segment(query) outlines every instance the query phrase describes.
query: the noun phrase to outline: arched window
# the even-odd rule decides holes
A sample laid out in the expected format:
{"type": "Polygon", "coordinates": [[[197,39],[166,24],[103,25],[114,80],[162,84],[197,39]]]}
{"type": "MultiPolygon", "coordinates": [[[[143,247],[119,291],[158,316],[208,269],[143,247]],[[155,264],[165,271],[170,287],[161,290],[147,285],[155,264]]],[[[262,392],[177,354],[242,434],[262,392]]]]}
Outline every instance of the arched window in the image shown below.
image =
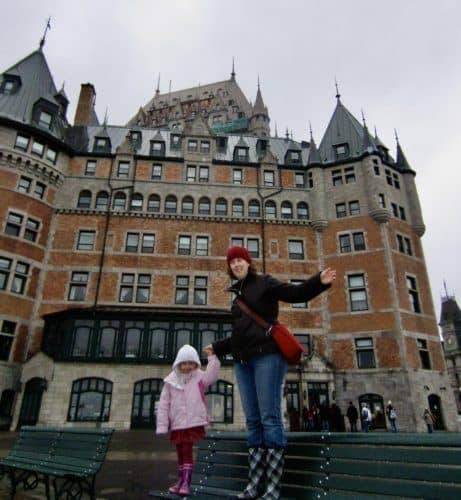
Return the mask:
{"type": "Polygon", "coordinates": [[[109,419],[112,390],[112,382],[101,378],[82,378],[73,382],[67,421],[102,421],[107,422],[109,419]]]}
{"type": "Polygon", "coordinates": [[[78,200],[77,208],[90,208],[92,199],[92,195],[90,191],[88,190],[84,190],[80,192],[78,200]]]}
{"type": "Polygon", "coordinates": [[[115,354],[115,350],[120,329],[120,322],[117,320],[101,320],[99,324],[97,356],[103,358],[112,358],[115,354]]]}
{"type": "Polygon", "coordinates": [[[206,393],[207,404],[211,422],[222,423],[233,423],[233,384],[224,380],[218,380],[217,382],[209,387],[206,393]]]}
{"type": "Polygon", "coordinates": [[[199,201],[199,214],[204,215],[209,215],[211,211],[211,206],[210,199],[206,197],[202,197],[199,201]]]}
{"type": "Polygon", "coordinates": [[[227,201],[223,198],[219,198],[216,200],[215,209],[215,215],[218,216],[227,216],[228,208],[227,201]]]}
{"type": "Polygon", "coordinates": [[[149,324],[149,338],[148,353],[148,357],[152,359],[165,359],[167,354],[166,348],[167,344],[167,338],[169,330],[169,322],[151,321],[149,324]]]}
{"type": "Polygon", "coordinates": [[[90,339],[93,327],[93,322],[84,320],[76,320],[72,337],[72,341],[71,352],[72,357],[78,357],[80,358],[88,356],[89,352],[90,343],[90,339]]]}
{"type": "Polygon", "coordinates": [[[131,204],[130,209],[133,211],[142,211],[143,207],[143,196],[139,193],[134,193],[131,199],[131,204]]]}
{"type": "Polygon", "coordinates": [[[107,210],[109,201],[109,194],[105,191],[99,191],[96,197],[96,201],[95,208],[99,210],[107,210]]]}
{"type": "Polygon", "coordinates": [[[173,195],[168,195],[165,200],[165,213],[176,213],[177,211],[177,200],[175,196],[173,195]]]}
{"type": "Polygon", "coordinates": [[[126,206],[126,194],[122,192],[118,192],[114,195],[112,207],[114,210],[118,210],[122,211],[125,210],[126,206]]]}
{"type": "Polygon", "coordinates": [[[157,194],[153,194],[149,196],[148,200],[147,211],[150,212],[159,213],[160,211],[160,198],[157,194]]]}
{"type": "Polygon", "coordinates": [[[184,214],[193,214],[194,208],[194,201],[192,197],[191,196],[187,196],[182,199],[181,213],[184,214]]]}
{"type": "Polygon", "coordinates": [[[251,217],[260,217],[261,213],[260,208],[260,203],[258,200],[252,199],[254,200],[250,200],[248,208],[248,216],[251,217]]]}
{"type": "Polygon", "coordinates": [[[269,200],[265,202],[265,215],[267,219],[273,219],[277,217],[277,213],[275,201],[269,200]]]}
{"type": "Polygon", "coordinates": [[[364,403],[366,403],[371,412],[372,416],[372,428],[376,429],[380,428],[384,429],[386,428],[386,424],[384,406],[384,402],[382,396],[378,394],[369,393],[359,396],[359,408],[362,409],[364,403]]]}
{"type": "Polygon", "coordinates": [[[309,219],[309,207],[307,203],[303,202],[299,202],[297,205],[297,219],[302,219],[306,220],[309,219]]]}
{"type": "Polygon", "coordinates": [[[194,330],[194,323],[190,322],[174,322],[175,342],[175,352],[185,344],[192,344],[192,337],[194,330]]]}
{"type": "Polygon", "coordinates": [[[291,202],[287,201],[283,201],[281,205],[281,217],[285,219],[291,219],[293,216],[293,210],[291,202]]]}
{"type": "Polygon", "coordinates": [[[144,327],[144,321],[125,321],[124,342],[124,354],[125,358],[137,358],[140,354],[141,338],[144,327]]]}
{"type": "Polygon", "coordinates": [[[135,383],[134,387],[132,413],[131,416],[131,428],[140,428],[151,429],[156,426],[156,412],[163,384],[163,380],[159,378],[141,380],[135,383]]]}
{"type": "Polygon", "coordinates": [[[244,204],[242,200],[240,199],[234,199],[232,203],[232,216],[235,217],[243,217],[244,213],[244,204]]]}

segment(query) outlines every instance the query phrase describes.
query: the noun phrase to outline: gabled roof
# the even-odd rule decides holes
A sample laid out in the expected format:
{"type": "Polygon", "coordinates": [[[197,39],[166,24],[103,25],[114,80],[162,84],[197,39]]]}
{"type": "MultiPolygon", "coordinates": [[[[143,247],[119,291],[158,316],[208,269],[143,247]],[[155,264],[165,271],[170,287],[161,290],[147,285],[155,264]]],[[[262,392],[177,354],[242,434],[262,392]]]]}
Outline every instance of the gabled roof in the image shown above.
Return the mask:
{"type": "MultiPolygon", "coordinates": [[[[0,94],[0,116],[11,119],[15,121],[36,127],[32,120],[34,105],[41,99],[49,102],[54,105],[59,109],[59,102],[55,97],[58,93],[46,60],[42,50],[39,49],[33,52],[5,71],[1,74],[2,79],[9,75],[20,77],[21,84],[15,93],[9,94],[0,94]]],[[[60,139],[64,138],[64,128],[68,125],[66,120],[58,113],[54,121],[54,125],[52,130],[46,132],[60,139]]]]}

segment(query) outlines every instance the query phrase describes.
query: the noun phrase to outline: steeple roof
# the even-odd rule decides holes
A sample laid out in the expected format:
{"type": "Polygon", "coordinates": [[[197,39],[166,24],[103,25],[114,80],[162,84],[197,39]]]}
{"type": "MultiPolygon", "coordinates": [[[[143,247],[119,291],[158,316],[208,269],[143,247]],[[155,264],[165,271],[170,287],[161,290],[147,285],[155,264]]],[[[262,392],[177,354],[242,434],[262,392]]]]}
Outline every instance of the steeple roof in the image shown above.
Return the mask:
{"type": "MultiPolygon", "coordinates": [[[[33,117],[34,105],[41,99],[54,106],[59,109],[60,104],[56,97],[58,94],[53,78],[42,50],[38,49],[27,56],[11,67],[4,71],[1,75],[3,81],[9,78],[15,78],[19,83],[13,93],[0,93],[0,116],[19,122],[37,127],[37,124],[33,122],[33,117]]],[[[57,113],[53,120],[54,125],[51,130],[45,131],[58,138],[62,139],[64,135],[64,128],[68,125],[66,120],[57,113]]],[[[66,96],[62,91],[61,95],[66,96]]]]}
{"type": "Polygon", "coordinates": [[[377,145],[375,141],[371,135],[365,122],[364,121],[363,132],[363,140],[362,153],[366,154],[367,153],[376,153],[378,152],[377,145]]]}
{"type": "Polygon", "coordinates": [[[309,155],[308,162],[308,166],[313,166],[322,164],[321,163],[321,158],[313,137],[312,131],[311,129],[310,138],[309,155]]]}
{"type": "Polygon", "coordinates": [[[412,171],[412,170],[404,154],[397,137],[397,147],[396,164],[397,168],[403,171],[412,171]]]}
{"type": "Polygon", "coordinates": [[[263,100],[260,88],[259,79],[258,80],[258,86],[257,93],[254,105],[252,111],[252,116],[259,114],[266,115],[268,114],[267,108],[264,103],[263,100]]]}

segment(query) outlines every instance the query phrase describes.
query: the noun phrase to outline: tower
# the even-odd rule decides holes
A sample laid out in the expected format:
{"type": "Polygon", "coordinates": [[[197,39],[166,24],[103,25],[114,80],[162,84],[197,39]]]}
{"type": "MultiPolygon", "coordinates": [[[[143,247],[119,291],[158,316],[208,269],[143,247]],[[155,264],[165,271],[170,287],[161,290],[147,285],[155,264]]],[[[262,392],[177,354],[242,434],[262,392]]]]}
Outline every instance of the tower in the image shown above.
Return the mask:
{"type": "Polygon", "coordinates": [[[259,76],[258,78],[258,85],[256,97],[255,102],[252,108],[249,125],[249,132],[259,137],[270,137],[270,120],[268,110],[263,101],[260,87],[259,76]]]}

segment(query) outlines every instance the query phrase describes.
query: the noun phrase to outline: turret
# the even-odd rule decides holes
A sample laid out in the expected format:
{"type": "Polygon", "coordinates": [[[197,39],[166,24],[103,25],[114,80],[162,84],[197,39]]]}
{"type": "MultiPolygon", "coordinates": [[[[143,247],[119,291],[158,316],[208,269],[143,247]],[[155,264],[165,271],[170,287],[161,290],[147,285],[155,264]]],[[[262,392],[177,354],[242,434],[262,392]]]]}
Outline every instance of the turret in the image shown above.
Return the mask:
{"type": "Polygon", "coordinates": [[[250,118],[249,127],[249,132],[259,137],[270,137],[270,128],[269,126],[270,120],[267,107],[264,104],[260,88],[259,77],[258,79],[258,86],[257,93],[254,105],[252,108],[252,113],[250,118]]]}

